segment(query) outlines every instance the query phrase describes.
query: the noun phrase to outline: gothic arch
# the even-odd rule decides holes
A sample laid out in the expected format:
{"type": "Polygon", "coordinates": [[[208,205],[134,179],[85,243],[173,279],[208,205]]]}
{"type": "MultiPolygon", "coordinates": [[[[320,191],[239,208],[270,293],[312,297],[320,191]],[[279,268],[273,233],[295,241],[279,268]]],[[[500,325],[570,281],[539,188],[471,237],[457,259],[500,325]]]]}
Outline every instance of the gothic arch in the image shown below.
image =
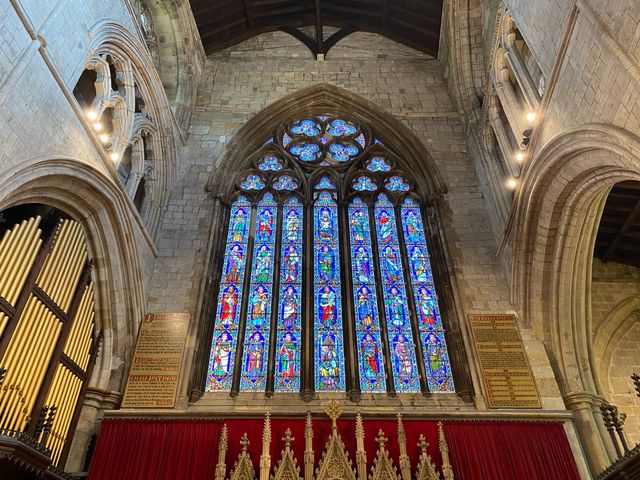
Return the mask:
{"type": "Polygon", "coordinates": [[[594,243],[605,201],[611,187],[617,182],[640,179],[640,139],[625,130],[605,125],[590,124],[561,135],[549,142],[524,170],[521,189],[516,198],[512,267],[512,295],[525,322],[533,327],[546,346],[554,372],[567,406],[579,413],[576,422],[592,471],[597,473],[606,466],[606,441],[597,435],[601,422],[593,416],[593,407],[597,404],[599,396],[591,354],[591,270],[594,243]]]}
{"type": "Polygon", "coordinates": [[[361,97],[338,87],[327,84],[319,84],[298,91],[282,98],[262,110],[248,121],[236,134],[219,160],[208,181],[207,190],[223,197],[228,197],[240,173],[247,167],[249,157],[272,135],[274,126],[286,121],[292,114],[305,114],[306,112],[323,110],[347,112],[372,126],[378,134],[380,140],[386,145],[393,145],[395,155],[402,159],[404,168],[413,172],[418,182],[425,186],[424,191],[425,197],[432,198],[446,193],[447,189],[435,163],[425,148],[411,130],[388,113],[361,97]]]}
{"type": "MultiPolygon", "coordinates": [[[[156,125],[157,131],[154,137],[154,145],[160,149],[156,154],[152,181],[157,184],[153,194],[153,201],[145,212],[145,222],[151,236],[155,236],[177,169],[176,151],[178,138],[176,124],[164,91],[162,82],[155,68],[148,68],[153,62],[145,46],[124,27],[115,23],[103,21],[96,24],[89,30],[90,43],[87,56],[87,62],[91,62],[97,52],[105,52],[115,54],[115,56],[129,60],[133,66],[136,85],[145,101],[145,111],[156,125]]],[[[125,120],[125,138],[118,147],[123,151],[126,147],[125,142],[130,141],[131,137],[136,134],[136,128],[140,122],[134,119],[132,110],[125,120]]],[[[76,83],[86,65],[80,65],[71,83],[76,83]]]]}

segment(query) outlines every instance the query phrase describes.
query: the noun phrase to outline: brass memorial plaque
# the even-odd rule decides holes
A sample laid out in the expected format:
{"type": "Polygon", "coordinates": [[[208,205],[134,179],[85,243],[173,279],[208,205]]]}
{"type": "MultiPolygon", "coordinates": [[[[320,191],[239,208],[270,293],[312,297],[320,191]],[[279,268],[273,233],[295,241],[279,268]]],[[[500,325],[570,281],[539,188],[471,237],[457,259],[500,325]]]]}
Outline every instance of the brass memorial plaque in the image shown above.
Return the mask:
{"type": "Polygon", "coordinates": [[[146,314],[141,325],[135,352],[130,370],[122,404],[122,408],[172,408],[175,404],[175,399],[188,325],[189,314],[182,313],[146,314]]]}
{"type": "Polygon", "coordinates": [[[500,315],[473,315],[468,316],[472,327],[477,353],[488,398],[489,408],[541,408],[540,402],[519,331],[515,316],[510,314],[500,315]]]}

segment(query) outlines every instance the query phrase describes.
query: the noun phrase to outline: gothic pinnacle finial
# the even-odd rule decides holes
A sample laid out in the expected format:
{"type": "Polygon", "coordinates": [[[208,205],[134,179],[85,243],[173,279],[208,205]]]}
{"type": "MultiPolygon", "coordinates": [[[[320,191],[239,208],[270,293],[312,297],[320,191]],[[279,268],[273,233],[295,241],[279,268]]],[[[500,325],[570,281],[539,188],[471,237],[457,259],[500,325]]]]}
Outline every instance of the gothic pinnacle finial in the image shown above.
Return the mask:
{"type": "Polygon", "coordinates": [[[285,432],[285,436],[281,438],[284,443],[285,443],[285,446],[288,450],[295,439],[296,438],[292,436],[291,428],[287,428],[285,432]]]}
{"type": "Polygon", "coordinates": [[[331,400],[326,406],[324,410],[327,415],[332,421],[332,429],[334,433],[337,429],[337,420],[343,412],[342,408],[335,400],[331,400]]]}
{"type": "Polygon", "coordinates": [[[242,452],[246,452],[250,443],[246,431],[241,438],[240,440],[240,444],[242,449],[242,452]]]}
{"type": "Polygon", "coordinates": [[[387,436],[386,438],[382,429],[379,429],[378,434],[376,438],[376,441],[379,445],[380,450],[383,450],[388,439],[387,436]]]}
{"type": "Polygon", "coordinates": [[[429,445],[424,435],[420,433],[419,440],[417,444],[417,445],[421,450],[421,452],[426,454],[429,445]]]}

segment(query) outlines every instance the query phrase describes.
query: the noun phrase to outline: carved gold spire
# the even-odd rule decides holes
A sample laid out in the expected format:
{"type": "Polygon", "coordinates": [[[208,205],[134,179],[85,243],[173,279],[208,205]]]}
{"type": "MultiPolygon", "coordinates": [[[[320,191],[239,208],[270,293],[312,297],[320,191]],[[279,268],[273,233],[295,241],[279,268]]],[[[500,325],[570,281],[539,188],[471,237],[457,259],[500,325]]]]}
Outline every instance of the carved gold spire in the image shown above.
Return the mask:
{"type": "Polygon", "coordinates": [[[285,448],[282,452],[281,458],[276,467],[275,472],[272,478],[274,480],[300,480],[300,469],[291,449],[291,444],[295,439],[292,435],[290,428],[287,428],[285,432],[285,436],[281,438],[285,445],[285,448]]]}
{"type": "Polygon", "coordinates": [[[379,447],[380,450],[384,450],[385,445],[388,440],[387,436],[386,438],[382,429],[379,429],[378,434],[376,438],[376,442],[378,443],[379,447]]]}
{"type": "Polygon", "coordinates": [[[442,474],[445,480],[454,480],[454,475],[453,470],[450,464],[448,455],[449,451],[445,436],[444,430],[442,422],[438,422],[439,447],[442,458],[442,474]]]}
{"type": "Polygon", "coordinates": [[[342,415],[343,411],[342,407],[334,400],[331,400],[325,407],[324,411],[331,420],[332,422],[332,432],[335,433],[337,432],[337,419],[342,415]]]}
{"type": "Polygon", "coordinates": [[[292,433],[290,428],[287,428],[285,432],[285,436],[281,438],[283,439],[281,440],[285,443],[285,447],[288,451],[290,448],[291,444],[295,439],[295,437],[292,437],[292,433]]]}
{"type": "Polygon", "coordinates": [[[409,457],[407,453],[406,434],[402,420],[402,416],[399,412],[397,416],[398,444],[399,444],[399,463],[402,480],[411,480],[411,469],[409,457]]]}
{"type": "Polygon", "coordinates": [[[262,440],[262,454],[260,460],[260,480],[269,480],[269,474],[271,467],[270,447],[271,439],[271,429],[270,412],[267,412],[265,417],[262,440]]]}
{"type": "Polygon", "coordinates": [[[255,473],[252,462],[248,454],[248,447],[250,443],[246,431],[240,440],[241,450],[237,461],[236,461],[230,477],[231,480],[255,480],[255,473]]]}
{"type": "Polygon", "coordinates": [[[240,444],[241,446],[242,452],[247,452],[248,446],[250,445],[250,441],[249,440],[246,431],[242,436],[240,440],[240,444]]]}
{"type": "Polygon", "coordinates": [[[416,475],[416,480],[440,480],[440,476],[437,472],[434,465],[431,460],[431,458],[427,452],[429,444],[423,434],[420,435],[417,445],[421,450],[416,475]]]}
{"type": "Polygon", "coordinates": [[[215,480],[224,480],[226,472],[226,451],[228,447],[228,427],[224,424],[220,435],[218,457],[218,462],[216,466],[215,480]]]}
{"type": "Polygon", "coordinates": [[[376,441],[379,445],[374,462],[371,475],[369,477],[370,480],[398,480],[398,477],[396,469],[393,465],[393,460],[389,457],[389,453],[385,448],[385,444],[388,440],[383,431],[379,429],[376,441]]]}
{"type": "Polygon", "coordinates": [[[311,413],[307,412],[305,428],[305,440],[304,463],[304,480],[313,480],[314,455],[313,446],[313,435],[312,420],[311,413]]]}
{"type": "Polygon", "coordinates": [[[362,418],[361,414],[358,410],[356,418],[356,442],[357,446],[356,453],[356,465],[358,477],[362,479],[366,479],[367,473],[367,467],[366,452],[364,446],[364,430],[362,418]]]}

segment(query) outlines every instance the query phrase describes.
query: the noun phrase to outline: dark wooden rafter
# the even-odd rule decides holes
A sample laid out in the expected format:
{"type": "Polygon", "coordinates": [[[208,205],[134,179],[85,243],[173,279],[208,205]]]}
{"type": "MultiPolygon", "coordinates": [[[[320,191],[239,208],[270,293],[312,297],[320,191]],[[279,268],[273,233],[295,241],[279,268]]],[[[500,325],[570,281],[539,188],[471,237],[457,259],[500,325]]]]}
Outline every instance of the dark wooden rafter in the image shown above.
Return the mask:
{"type": "Polygon", "coordinates": [[[595,256],[606,262],[612,261],[640,267],[640,182],[621,182],[613,187],[606,201],[596,239],[595,250],[595,256]]]}
{"type": "Polygon", "coordinates": [[[238,2],[234,0],[190,0],[194,15],[206,52],[213,53],[265,32],[280,30],[293,36],[307,46],[314,56],[325,54],[340,40],[357,31],[377,33],[433,56],[437,56],[443,0],[410,0],[399,2],[388,0],[242,0],[238,2]],[[324,39],[324,30],[327,25],[339,29],[328,38],[324,39]],[[314,27],[315,32],[312,36],[301,31],[302,27],[314,27]]]}

